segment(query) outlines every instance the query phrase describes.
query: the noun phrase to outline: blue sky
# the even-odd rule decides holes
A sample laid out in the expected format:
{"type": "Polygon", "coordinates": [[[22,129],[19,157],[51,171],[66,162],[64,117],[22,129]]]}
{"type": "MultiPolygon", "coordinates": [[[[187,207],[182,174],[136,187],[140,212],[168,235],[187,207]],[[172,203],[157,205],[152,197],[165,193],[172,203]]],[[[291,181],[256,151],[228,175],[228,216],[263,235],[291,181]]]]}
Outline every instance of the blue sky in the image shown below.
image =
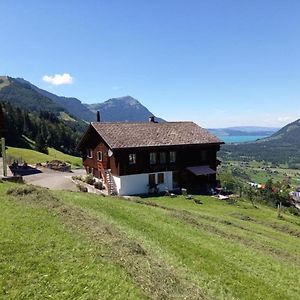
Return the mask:
{"type": "Polygon", "coordinates": [[[241,125],[281,126],[300,117],[300,0],[219,0],[172,0],[157,1],[128,0],[26,1],[0,1],[0,74],[23,78],[40,87],[60,95],[76,97],[87,103],[101,102],[113,97],[130,95],[138,99],[155,114],[168,120],[192,120],[205,127],[221,127],[241,125]],[[57,77],[55,82],[64,84],[53,84],[54,74],[70,74],[63,77],[57,77]]]}

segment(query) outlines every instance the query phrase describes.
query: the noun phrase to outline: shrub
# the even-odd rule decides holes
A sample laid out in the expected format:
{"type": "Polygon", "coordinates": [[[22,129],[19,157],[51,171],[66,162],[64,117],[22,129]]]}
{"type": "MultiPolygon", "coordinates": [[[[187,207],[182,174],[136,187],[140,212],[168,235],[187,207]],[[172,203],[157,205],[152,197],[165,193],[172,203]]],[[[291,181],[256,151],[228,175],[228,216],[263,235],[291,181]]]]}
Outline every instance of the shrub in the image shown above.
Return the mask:
{"type": "Polygon", "coordinates": [[[85,182],[88,184],[93,185],[95,181],[95,180],[92,174],[90,174],[85,177],[85,182]]]}
{"type": "Polygon", "coordinates": [[[300,210],[298,209],[294,206],[291,206],[286,209],[290,214],[292,214],[298,216],[300,216],[300,210]]]}
{"type": "Polygon", "coordinates": [[[83,184],[77,184],[77,189],[78,187],[79,191],[84,192],[88,192],[87,186],[86,188],[83,184]]]}
{"type": "Polygon", "coordinates": [[[102,190],[103,188],[103,183],[101,181],[97,181],[94,183],[94,187],[97,189],[102,190]]]}

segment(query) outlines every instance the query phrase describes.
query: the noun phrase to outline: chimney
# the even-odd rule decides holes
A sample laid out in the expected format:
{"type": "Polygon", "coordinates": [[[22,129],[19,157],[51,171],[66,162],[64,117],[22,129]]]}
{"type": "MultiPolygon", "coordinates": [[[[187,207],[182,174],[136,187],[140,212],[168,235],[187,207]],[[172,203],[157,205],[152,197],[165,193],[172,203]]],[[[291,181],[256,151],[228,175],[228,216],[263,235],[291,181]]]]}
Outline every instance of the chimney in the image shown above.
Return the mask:
{"type": "Polygon", "coordinates": [[[153,116],[149,116],[149,122],[152,123],[157,123],[155,121],[155,117],[153,116]]]}
{"type": "Polygon", "coordinates": [[[97,122],[101,122],[100,115],[100,111],[97,111],[97,122]]]}

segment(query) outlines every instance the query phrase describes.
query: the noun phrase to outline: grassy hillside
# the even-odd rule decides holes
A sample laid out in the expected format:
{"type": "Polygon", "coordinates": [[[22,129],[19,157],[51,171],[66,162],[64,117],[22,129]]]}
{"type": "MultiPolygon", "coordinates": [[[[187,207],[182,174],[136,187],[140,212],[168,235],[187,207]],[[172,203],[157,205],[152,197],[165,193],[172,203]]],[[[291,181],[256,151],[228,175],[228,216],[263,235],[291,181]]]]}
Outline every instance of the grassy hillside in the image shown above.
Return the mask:
{"type": "Polygon", "coordinates": [[[25,161],[30,164],[38,163],[42,163],[48,161],[54,160],[55,159],[60,160],[64,162],[67,162],[75,166],[82,166],[82,159],[79,157],[69,155],[52,148],[48,148],[49,152],[49,155],[29,149],[22,148],[8,147],[7,154],[8,158],[15,159],[21,161],[25,161]]]}
{"type": "MultiPolygon", "coordinates": [[[[142,297],[139,290],[121,267],[108,261],[101,257],[101,247],[82,238],[80,234],[65,227],[61,222],[59,217],[41,207],[13,201],[6,196],[5,191],[10,185],[0,184],[0,237],[1,241],[0,248],[0,299],[97,299],[100,294],[102,299],[136,299],[142,297]]],[[[54,199],[46,193],[42,196],[50,202],[54,199]]]]}
{"type": "Polygon", "coordinates": [[[300,219],[287,213],[281,219],[277,219],[275,210],[261,206],[256,209],[246,202],[241,201],[236,204],[230,204],[208,197],[201,197],[203,204],[198,205],[181,197],[173,198],[165,197],[142,199],[136,198],[131,200],[68,192],[52,192],[24,186],[7,196],[4,191],[11,186],[0,184],[1,205],[0,214],[1,241],[0,252],[3,258],[0,262],[2,291],[2,296],[10,299],[24,297],[67,299],[73,298],[82,299],[133,299],[137,298],[174,299],[297,299],[300,292],[300,257],[299,253],[300,219]]]}

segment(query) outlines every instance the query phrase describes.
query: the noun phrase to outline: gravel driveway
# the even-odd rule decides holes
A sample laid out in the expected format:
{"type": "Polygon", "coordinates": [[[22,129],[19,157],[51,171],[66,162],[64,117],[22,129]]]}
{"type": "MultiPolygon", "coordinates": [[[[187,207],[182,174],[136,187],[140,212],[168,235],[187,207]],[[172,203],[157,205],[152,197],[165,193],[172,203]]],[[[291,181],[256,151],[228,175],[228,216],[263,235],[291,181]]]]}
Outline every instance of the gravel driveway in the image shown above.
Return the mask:
{"type": "Polygon", "coordinates": [[[40,169],[43,173],[40,173],[32,175],[27,175],[23,177],[25,183],[31,184],[48,188],[54,190],[63,190],[78,191],[75,184],[72,181],[72,176],[85,174],[85,170],[84,169],[80,169],[72,170],[72,172],[64,172],[54,171],[50,169],[42,168],[40,169]]]}

